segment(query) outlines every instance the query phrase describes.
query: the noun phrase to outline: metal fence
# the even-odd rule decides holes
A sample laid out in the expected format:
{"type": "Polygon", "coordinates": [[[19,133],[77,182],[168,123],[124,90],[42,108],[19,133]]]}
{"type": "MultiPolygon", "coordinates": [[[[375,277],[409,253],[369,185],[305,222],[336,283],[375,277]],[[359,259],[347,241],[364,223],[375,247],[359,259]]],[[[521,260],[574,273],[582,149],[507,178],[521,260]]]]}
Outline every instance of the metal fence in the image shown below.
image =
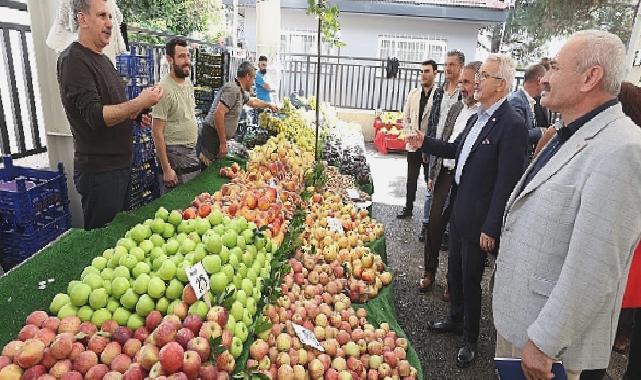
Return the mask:
{"type": "MultiPolygon", "coordinates": [[[[333,56],[322,56],[320,66],[320,98],[338,108],[371,110],[375,109],[390,110],[402,110],[407,94],[420,84],[420,62],[409,62],[401,61],[396,75],[388,79],[387,66],[387,60],[374,58],[333,56]]],[[[293,93],[309,96],[316,94],[316,76],[318,65],[316,56],[304,54],[285,54],[282,60],[281,78],[278,97],[282,98],[293,93]]],[[[523,72],[517,72],[517,77],[514,83],[514,89],[519,88],[523,81],[523,72]]],[[[444,80],[443,66],[439,65],[436,81],[440,85],[444,80]]]]}
{"type": "MultiPolygon", "coordinates": [[[[0,81],[2,89],[0,93],[0,151],[1,155],[10,154],[15,158],[23,157],[45,152],[46,148],[43,137],[44,129],[39,120],[39,93],[36,78],[34,74],[35,68],[30,59],[34,54],[30,26],[14,23],[0,22],[0,34],[1,40],[0,51],[5,79],[0,81]]],[[[27,5],[19,2],[4,2],[4,7],[22,12],[27,12],[27,5]]]]}

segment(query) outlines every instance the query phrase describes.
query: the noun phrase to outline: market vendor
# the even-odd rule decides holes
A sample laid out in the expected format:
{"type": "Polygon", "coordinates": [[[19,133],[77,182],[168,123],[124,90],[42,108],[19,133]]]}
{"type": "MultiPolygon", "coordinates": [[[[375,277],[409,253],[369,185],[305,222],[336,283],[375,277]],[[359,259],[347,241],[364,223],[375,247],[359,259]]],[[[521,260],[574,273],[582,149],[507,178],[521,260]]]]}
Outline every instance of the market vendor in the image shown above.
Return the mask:
{"type": "Polygon", "coordinates": [[[217,94],[206,118],[202,133],[202,139],[200,159],[207,167],[217,158],[223,158],[227,153],[227,140],[232,139],[238,126],[238,121],[244,104],[254,108],[269,109],[275,112],[279,109],[273,104],[250,97],[248,92],[253,85],[256,75],[256,69],[250,62],[246,61],[239,65],[236,78],[231,82],[226,83],[217,94]]]}
{"type": "Polygon", "coordinates": [[[156,104],[163,97],[163,90],[159,87],[145,88],[136,99],[127,101],[124,85],[112,63],[103,52],[110,40],[113,29],[111,12],[105,0],[78,0],[73,2],[73,11],[78,29],[78,39],[60,54],[57,64],[57,73],[61,99],[70,125],[74,144],[74,182],[81,197],[85,229],[89,230],[103,226],[112,221],[116,214],[124,209],[128,192],[132,154],[132,120],[136,119],[142,111],[156,104]]]}
{"type": "Polygon", "coordinates": [[[193,85],[189,77],[191,69],[191,59],[186,40],[178,38],[173,38],[166,45],[166,57],[170,67],[169,73],[161,79],[160,86],[164,91],[164,98],[152,109],[153,123],[153,137],[157,155],[162,171],[163,192],[171,188],[188,181],[200,173],[200,164],[195,149],[198,132],[198,128],[194,110],[195,106],[195,101],[193,85]]]}

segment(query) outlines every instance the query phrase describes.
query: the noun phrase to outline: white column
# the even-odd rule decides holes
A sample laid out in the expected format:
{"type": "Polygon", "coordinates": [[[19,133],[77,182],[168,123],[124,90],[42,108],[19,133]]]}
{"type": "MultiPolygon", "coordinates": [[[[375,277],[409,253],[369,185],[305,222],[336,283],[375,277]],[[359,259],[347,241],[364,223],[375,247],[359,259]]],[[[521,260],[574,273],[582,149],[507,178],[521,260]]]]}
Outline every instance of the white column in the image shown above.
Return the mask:
{"type": "Polygon", "coordinates": [[[632,30],[630,40],[628,45],[628,49],[626,62],[627,74],[627,80],[635,84],[639,84],[641,81],[641,69],[633,67],[634,56],[635,52],[641,49],[641,6],[639,6],[638,11],[636,15],[634,24],[632,30]]]}
{"type": "Polygon", "coordinates": [[[40,89],[43,119],[45,129],[48,154],[51,167],[57,167],[57,162],[63,162],[67,178],[67,183],[73,226],[82,226],[82,211],[79,196],[73,183],[73,141],[66,115],[61,102],[56,70],[58,54],[47,46],[45,42],[50,28],[53,23],[60,0],[28,0],[28,9],[30,16],[35,58],[36,73],[40,89]]]}
{"type": "Polygon", "coordinates": [[[281,38],[281,17],[280,0],[256,0],[256,57],[263,55],[268,58],[268,77],[277,97],[281,76],[280,46],[281,38]]]}

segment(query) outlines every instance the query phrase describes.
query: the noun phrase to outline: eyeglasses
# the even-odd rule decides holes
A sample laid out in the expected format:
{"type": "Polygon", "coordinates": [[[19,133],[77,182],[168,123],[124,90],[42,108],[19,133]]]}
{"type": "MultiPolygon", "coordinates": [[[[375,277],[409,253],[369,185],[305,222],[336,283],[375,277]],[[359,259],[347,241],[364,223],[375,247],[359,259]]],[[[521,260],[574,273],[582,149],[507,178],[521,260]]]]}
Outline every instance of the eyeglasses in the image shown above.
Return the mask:
{"type": "Polygon", "coordinates": [[[495,76],[494,76],[488,73],[483,71],[483,72],[478,73],[475,75],[475,79],[478,81],[484,80],[490,78],[501,80],[505,79],[506,78],[495,76]]]}

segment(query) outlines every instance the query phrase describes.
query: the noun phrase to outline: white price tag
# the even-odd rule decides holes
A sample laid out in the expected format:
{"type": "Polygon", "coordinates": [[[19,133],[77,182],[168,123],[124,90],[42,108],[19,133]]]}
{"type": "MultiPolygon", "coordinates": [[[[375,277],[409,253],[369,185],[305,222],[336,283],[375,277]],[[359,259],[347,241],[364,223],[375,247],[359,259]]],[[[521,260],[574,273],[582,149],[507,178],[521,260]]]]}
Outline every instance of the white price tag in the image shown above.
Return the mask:
{"type": "Polygon", "coordinates": [[[371,206],[372,204],[372,202],[370,201],[366,201],[362,202],[356,202],[355,205],[356,206],[361,209],[365,209],[371,206]]]}
{"type": "Polygon", "coordinates": [[[305,328],[297,324],[292,324],[294,328],[296,334],[302,343],[313,348],[317,349],[322,352],[325,352],[324,348],[320,344],[312,331],[305,328]]]}
{"type": "Polygon", "coordinates": [[[340,234],[344,234],[344,232],[341,221],[339,219],[328,217],[327,220],[328,226],[330,230],[330,231],[339,233],[340,234]]]}
{"type": "Polygon", "coordinates": [[[186,272],[190,283],[198,299],[200,299],[206,294],[207,294],[210,288],[210,280],[208,275],[201,262],[191,267],[186,268],[186,272]]]}
{"type": "Polygon", "coordinates": [[[354,188],[349,188],[346,190],[348,195],[351,199],[358,199],[360,198],[360,194],[358,190],[354,188]]]}
{"type": "Polygon", "coordinates": [[[276,180],[273,178],[271,178],[268,182],[269,187],[276,189],[278,188],[276,180]]]}

